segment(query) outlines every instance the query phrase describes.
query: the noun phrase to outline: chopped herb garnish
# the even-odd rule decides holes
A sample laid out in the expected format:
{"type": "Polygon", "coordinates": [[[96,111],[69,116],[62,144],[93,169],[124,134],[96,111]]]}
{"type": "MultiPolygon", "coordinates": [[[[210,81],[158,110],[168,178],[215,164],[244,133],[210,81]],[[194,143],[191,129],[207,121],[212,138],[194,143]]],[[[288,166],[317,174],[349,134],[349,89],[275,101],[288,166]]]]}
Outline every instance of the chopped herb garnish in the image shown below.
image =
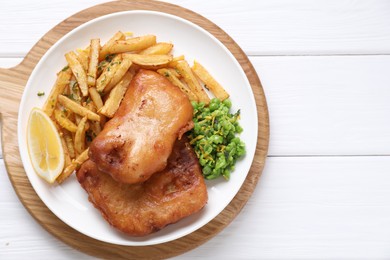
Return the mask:
{"type": "Polygon", "coordinates": [[[105,60],[109,62],[111,62],[111,61],[115,56],[115,54],[108,54],[107,56],[106,54],[105,60]]]}
{"type": "Polygon", "coordinates": [[[72,89],[73,91],[77,91],[78,89],[78,82],[76,81],[74,81],[72,85],[72,89]]]}
{"type": "Polygon", "coordinates": [[[104,68],[105,68],[108,63],[107,61],[103,60],[103,61],[99,63],[98,68],[98,72],[101,73],[104,68]]]}
{"type": "Polygon", "coordinates": [[[68,98],[72,100],[76,101],[76,99],[73,93],[69,93],[71,94],[67,95],[68,98]]]}
{"type": "Polygon", "coordinates": [[[101,82],[103,85],[106,81],[107,79],[105,74],[104,77],[101,81],[101,82]]]}
{"type": "Polygon", "coordinates": [[[64,67],[61,71],[63,72],[69,69],[69,66],[68,65],[64,67]]]}
{"type": "Polygon", "coordinates": [[[37,96],[44,96],[45,94],[45,92],[41,91],[40,90],[37,94],[37,96]]]}

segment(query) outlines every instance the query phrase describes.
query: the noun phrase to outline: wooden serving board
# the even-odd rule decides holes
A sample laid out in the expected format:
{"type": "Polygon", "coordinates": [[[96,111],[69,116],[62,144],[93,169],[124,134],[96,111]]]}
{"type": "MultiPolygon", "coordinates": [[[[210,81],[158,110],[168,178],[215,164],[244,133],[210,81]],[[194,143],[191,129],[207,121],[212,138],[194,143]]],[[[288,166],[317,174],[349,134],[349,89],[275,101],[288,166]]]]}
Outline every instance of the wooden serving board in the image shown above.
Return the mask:
{"type": "Polygon", "coordinates": [[[111,2],[95,6],[73,15],[56,26],[42,37],[30,51],[20,65],[10,69],[0,69],[0,111],[2,119],[2,141],[5,164],[12,184],[22,203],[34,218],[48,231],[70,246],[87,254],[101,258],[127,259],[132,258],[168,258],[184,253],[204,243],[221,231],[237,216],[253,192],[263,169],[268,148],[269,138],[269,121],[266,101],[260,81],[252,65],[246,55],[234,41],[220,28],[205,18],[191,11],[175,5],[154,1],[123,1],[111,2]],[[250,83],[255,97],[258,113],[258,137],[255,157],[246,180],[237,194],[231,202],[220,214],[207,224],[198,230],[182,238],[162,244],[150,246],[122,246],[105,243],[86,236],[73,229],[61,221],[47,208],[34,191],[25,173],[19,154],[17,134],[17,121],[19,104],[26,83],[34,67],[47,50],[64,35],[78,26],[90,20],[103,15],[126,10],[150,10],[163,12],[182,17],[202,27],[216,37],[226,46],[239,62],[245,72],[250,83]]]}

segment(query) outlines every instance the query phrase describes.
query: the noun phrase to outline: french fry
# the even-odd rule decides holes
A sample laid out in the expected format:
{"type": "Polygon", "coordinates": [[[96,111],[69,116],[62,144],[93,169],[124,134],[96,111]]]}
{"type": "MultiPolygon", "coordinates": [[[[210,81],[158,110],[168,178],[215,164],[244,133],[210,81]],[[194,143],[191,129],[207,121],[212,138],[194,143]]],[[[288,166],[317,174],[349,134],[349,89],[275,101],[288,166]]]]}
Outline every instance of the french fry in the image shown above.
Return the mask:
{"type": "Polygon", "coordinates": [[[66,179],[86,161],[89,157],[88,155],[89,149],[87,148],[74,160],[71,163],[71,164],[66,167],[61,174],[57,177],[56,181],[60,184],[66,179]]]}
{"type": "Polygon", "coordinates": [[[170,55],[150,55],[132,54],[123,54],[123,58],[124,60],[128,59],[132,61],[135,64],[143,66],[157,66],[164,65],[168,63],[172,60],[172,56],[170,55]]]}
{"type": "Polygon", "coordinates": [[[55,110],[54,111],[54,117],[56,121],[57,121],[60,126],[69,131],[74,133],[77,131],[77,127],[72,121],[67,118],[63,112],[57,109],[55,110]]]}
{"type": "Polygon", "coordinates": [[[164,42],[160,42],[145,49],[140,52],[139,53],[139,54],[146,55],[161,55],[170,53],[173,47],[173,44],[171,43],[164,42]]]}
{"type": "Polygon", "coordinates": [[[67,109],[64,109],[62,105],[58,105],[57,108],[57,109],[61,111],[66,118],[76,125],[76,128],[79,121],[76,120],[76,116],[78,116],[78,117],[80,116],[71,111],[67,109]]]}
{"type": "Polygon", "coordinates": [[[186,60],[177,63],[176,68],[183,78],[191,90],[198,97],[199,101],[203,102],[207,104],[209,103],[210,99],[204,89],[202,88],[197,79],[193,73],[186,60]]]}
{"type": "Polygon", "coordinates": [[[86,73],[82,66],[77,58],[76,54],[74,52],[70,52],[66,54],[65,53],[65,57],[78,83],[78,84],[83,96],[87,96],[88,94],[88,89],[86,73]]]}
{"type": "Polygon", "coordinates": [[[117,33],[104,44],[100,51],[99,57],[99,61],[104,60],[109,53],[108,50],[116,41],[120,40],[124,40],[126,39],[126,35],[120,31],[117,32],[117,33]]]}
{"type": "Polygon", "coordinates": [[[65,159],[64,167],[65,167],[71,163],[71,158],[70,158],[68,149],[66,145],[66,142],[64,136],[64,131],[68,131],[67,130],[63,128],[55,121],[54,121],[52,117],[51,119],[55,126],[57,130],[60,137],[61,145],[63,147],[64,153],[64,161],[65,159]]]}
{"type": "Polygon", "coordinates": [[[77,81],[76,81],[74,77],[70,82],[69,87],[69,93],[68,97],[75,101],[76,103],[81,104],[82,99],[82,95],[77,81]]]}
{"type": "Polygon", "coordinates": [[[73,159],[76,157],[75,148],[74,149],[74,144],[71,132],[65,129],[62,130],[64,141],[65,139],[65,144],[67,148],[70,158],[73,159]]]}
{"type": "Polygon", "coordinates": [[[171,68],[175,68],[176,67],[178,62],[185,60],[185,56],[184,55],[180,55],[180,56],[173,57],[171,61],[166,65],[171,68]]]}
{"type": "Polygon", "coordinates": [[[74,119],[75,118],[74,122],[75,120],[75,122],[77,126],[80,122],[82,118],[80,115],[76,114],[75,115],[74,119]]]}
{"type": "Polygon", "coordinates": [[[65,107],[77,114],[83,117],[86,116],[90,120],[96,121],[100,121],[100,116],[97,114],[84,107],[72,100],[63,95],[59,95],[58,98],[58,102],[64,106],[65,107]]]}
{"type": "Polygon", "coordinates": [[[90,48],[86,48],[88,49],[77,49],[77,58],[80,63],[82,66],[85,72],[89,71],[88,70],[88,62],[89,58],[90,48]]]}
{"type": "MultiPolygon", "coordinates": [[[[64,134],[62,129],[58,129],[60,137],[61,143],[62,146],[64,151],[65,167],[69,165],[71,163],[71,159],[70,154],[67,147],[65,137],[64,139],[64,134]]],[[[66,131],[65,129],[64,131],[66,131]]]]}
{"type": "Polygon", "coordinates": [[[85,151],[85,133],[88,128],[87,118],[86,116],[82,118],[77,128],[77,130],[75,134],[74,143],[74,147],[77,153],[79,154],[83,152],[84,149],[85,151]]]}
{"type": "Polygon", "coordinates": [[[61,131],[59,132],[60,134],[61,144],[64,150],[64,161],[65,159],[64,167],[66,167],[72,163],[72,159],[71,159],[69,154],[68,147],[66,145],[64,137],[62,135],[61,131]]]}
{"type": "Polygon", "coordinates": [[[109,64],[110,62],[106,60],[104,60],[100,62],[99,63],[97,70],[97,78],[98,78],[109,64]]]}
{"type": "Polygon", "coordinates": [[[95,87],[91,87],[90,89],[89,87],[89,93],[91,98],[97,109],[99,109],[103,106],[103,102],[101,97],[99,93],[97,91],[95,87]]]}
{"type": "Polygon", "coordinates": [[[57,99],[58,95],[63,93],[65,89],[69,84],[70,79],[72,75],[72,71],[71,70],[68,66],[63,69],[57,74],[57,79],[45,103],[43,107],[43,111],[50,117],[52,115],[57,103],[57,99]]]}
{"type": "Polygon", "coordinates": [[[108,66],[107,66],[99,77],[96,82],[96,88],[98,92],[102,93],[107,85],[108,85],[114,76],[117,70],[120,66],[122,62],[122,55],[116,55],[111,61],[108,66]]]}
{"type": "Polygon", "coordinates": [[[193,64],[192,70],[206,86],[214,95],[217,98],[221,100],[225,100],[225,99],[229,98],[229,94],[226,91],[210,74],[201,64],[196,61],[194,61],[194,66],[193,64]]]}
{"type": "Polygon", "coordinates": [[[107,54],[112,54],[129,52],[140,51],[149,47],[155,44],[156,44],[156,36],[154,35],[147,35],[143,36],[131,38],[124,40],[119,40],[115,41],[112,45],[108,46],[107,50],[107,54]]]}
{"type": "Polygon", "coordinates": [[[87,82],[89,86],[95,86],[97,77],[97,70],[99,62],[100,43],[100,39],[92,39],[90,43],[89,60],[87,78],[87,82]]]}
{"type": "Polygon", "coordinates": [[[61,140],[62,146],[64,149],[64,154],[65,160],[64,167],[66,167],[72,163],[72,158],[70,158],[69,152],[65,142],[64,138],[61,137],[61,140]]]}
{"type": "Polygon", "coordinates": [[[114,87],[119,83],[125,74],[129,69],[132,64],[132,60],[123,58],[122,60],[110,81],[109,82],[106,86],[103,91],[103,94],[106,94],[114,87]]]}
{"type": "MultiPolygon", "coordinates": [[[[65,86],[64,90],[60,93],[58,94],[62,94],[68,96],[70,93],[70,88],[71,80],[69,80],[69,84],[65,85],[65,86]]],[[[73,75],[70,69],[69,70],[71,75],[73,75]]]]}
{"type": "Polygon", "coordinates": [[[98,112],[110,118],[112,118],[119,107],[119,106],[132,79],[134,74],[128,71],[124,76],[122,80],[113,88],[109,94],[109,96],[104,105],[98,112]]]}
{"type": "MultiPolygon", "coordinates": [[[[104,115],[100,115],[101,119],[101,121],[100,122],[94,121],[90,121],[89,124],[89,130],[93,131],[92,132],[91,139],[93,139],[101,132],[102,128],[101,129],[101,124],[104,125],[106,121],[106,117],[104,115]]],[[[97,112],[97,108],[95,104],[93,102],[89,102],[86,106],[88,109],[96,113],[97,112]]]]}
{"type": "Polygon", "coordinates": [[[164,76],[176,86],[180,88],[188,97],[191,101],[197,101],[199,100],[197,96],[184,84],[178,79],[176,75],[180,75],[173,69],[170,69],[165,68],[157,70],[158,73],[164,76]]]}
{"type": "Polygon", "coordinates": [[[171,74],[177,78],[180,78],[181,76],[177,71],[176,69],[170,68],[166,68],[166,70],[168,70],[170,74],[171,74]]]}

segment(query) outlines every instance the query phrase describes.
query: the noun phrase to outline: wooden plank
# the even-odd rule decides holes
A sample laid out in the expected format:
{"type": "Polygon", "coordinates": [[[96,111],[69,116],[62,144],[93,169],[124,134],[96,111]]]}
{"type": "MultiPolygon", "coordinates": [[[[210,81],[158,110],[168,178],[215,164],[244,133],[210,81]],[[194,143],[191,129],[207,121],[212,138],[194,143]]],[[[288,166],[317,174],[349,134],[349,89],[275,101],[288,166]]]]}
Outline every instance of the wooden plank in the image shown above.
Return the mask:
{"type": "MultiPolygon", "coordinates": [[[[3,159],[2,144],[2,137],[0,136],[0,158],[2,160],[3,159]]],[[[0,129],[1,129],[2,129],[2,123],[0,120],[0,129]]],[[[1,130],[0,131],[0,135],[3,133],[1,131],[1,130]]]]}
{"type": "MultiPolygon", "coordinates": [[[[320,1],[300,0],[292,2],[287,0],[268,1],[247,0],[244,5],[240,0],[224,1],[206,1],[201,4],[196,0],[169,0],[165,2],[177,4],[201,14],[215,23],[223,29],[235,39],[248,55],[258,55],[349,54],[390,54],[390,3],[385,0],[353,1],[346,0],[334,1],[320,1]]],[[[9,55],[21,57],[51,28],[67,17],[85,8],[106,1],[98,0],[78,1],[74,0],[42,1],[28,1],[17,0],[3,2],[0,14],[0,24],[12,24],[12,26],[0,26],[0,56],[9,55]],[[7,46],[13,46],[12,51],[7,46]]]]}
{"type": "MultiPolygon", "coordinates": [[[[265,169],[255,192],[240,215],[220,234],[203,245],[175,259],[217,259],[228,256],[229,259],[389,259],[390,209],[390,157],[386,157],[347,157],[337,158],[333,157],[313,158],[268,158],[265,169]]],[[[8,213],[0,215],[0,228],[2,232],[0,244],[0,259],[3,253],[6,258],[20,259],[28,256],[32,259],[41,258],[43,250],[48,255],[56,255],[56,259],[67,259],[74,256],[80,259],[83,255],[69,248],[39,227],[34,221],[29,221],[29,216],[17,199],[4,173],[0,171],[0,205],[9,209],[8,213]]]]}
{"type": "Polygon", "coordinates": [[[241,215],[226,229],[221,234],[224,240],[212,240],[203,246],[188,253],[187,257],[209,258],[220,255],[227,255],[232,259],[244,259],[248,258],[265,259],[388,259],[389,255],[390,211],[390,192],[388,188],[390,184],[390,157],[347,157],[337,158],[333,157],[317,158],[269,158],[256,191],[241,215]]]}
{"type": "Polygon", "coordinates": [[[24,57],[27,53],[42,36],[56,25],[70,16],[82,10],[101,3],[108,2],[104,0],[96,0],[80,1],[80,2],[73,0],[69,1],[61,0],[55,2],[49,1],[4,1],[1,3],[0,18],[0,24],[13,26],[0,26],[0,57],[24,57]],[[10,50],[9,46],[13,46],[10,50]]]}
{"type": "Polygon", "coordinates": [[[390,79],[388,69],[390,65],[390,56],[344,56],[330,57],[326,56],[308,57],[252,57],[251,59],[262,82],[269,108],[271,132],[269,155],[361,155],[390,154],[390,87],[390,79]]]}
{"type": "Polygon", "coordinates": [[[344,0],[338,1],[318,1],[302,0],[294,1],[284,0],[270,1],[264,0],[260,1],[254,0],[242,2],[238,0],[232,1],[209,1],[205,4],[199,5],[195,0],[180,1],[181,5],[200,13],[215,22],[230,34],[242,47],[250,55],[309,55],[350,54],[390,54],[390,27],[389,2],[385,0],[355,1],[344,0]]]}

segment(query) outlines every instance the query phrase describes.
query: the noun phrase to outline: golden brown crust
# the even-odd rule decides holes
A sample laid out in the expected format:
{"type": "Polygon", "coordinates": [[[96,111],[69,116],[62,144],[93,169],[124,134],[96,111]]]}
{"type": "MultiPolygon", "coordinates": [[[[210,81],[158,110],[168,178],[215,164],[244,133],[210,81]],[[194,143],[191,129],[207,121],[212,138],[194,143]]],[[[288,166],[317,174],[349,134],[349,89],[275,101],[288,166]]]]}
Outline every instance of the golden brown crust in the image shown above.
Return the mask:
{"type": "Polygon", "coordinates": [[[207,202],[207,188],[205,184],[197,158],[184,136],[181,140],[176,141],[173,151],[169,158],[167,167],[162,171],[155,174],[144,183],[132,184],[125,184],[117,182],[107,174],[98,170],[96,164],[90,160],[84,163],[77,173],[77,177],[80,183],[89,195],[89,199],[111,225],[125,233],[135,236],[143,236],[157,231],[169,224],[177,222],[181,219],[197,212],[204,207],[207,202]]]}
{"type": "Polygon", "coordinates": [[[91,143],[89,156],[98,166],[99,170],[108,173],[117,181],[131,184],[145,181],[153,174],[165,168],[168,158],[171,153],[175,140],[191,127],[193,111],[192,106],[186,95],[173,85],[164,77],[153,71],[145,70],[140,70],[133,79],[119,108],[114,117],[107,122],[103,130],[91,143]]]}

